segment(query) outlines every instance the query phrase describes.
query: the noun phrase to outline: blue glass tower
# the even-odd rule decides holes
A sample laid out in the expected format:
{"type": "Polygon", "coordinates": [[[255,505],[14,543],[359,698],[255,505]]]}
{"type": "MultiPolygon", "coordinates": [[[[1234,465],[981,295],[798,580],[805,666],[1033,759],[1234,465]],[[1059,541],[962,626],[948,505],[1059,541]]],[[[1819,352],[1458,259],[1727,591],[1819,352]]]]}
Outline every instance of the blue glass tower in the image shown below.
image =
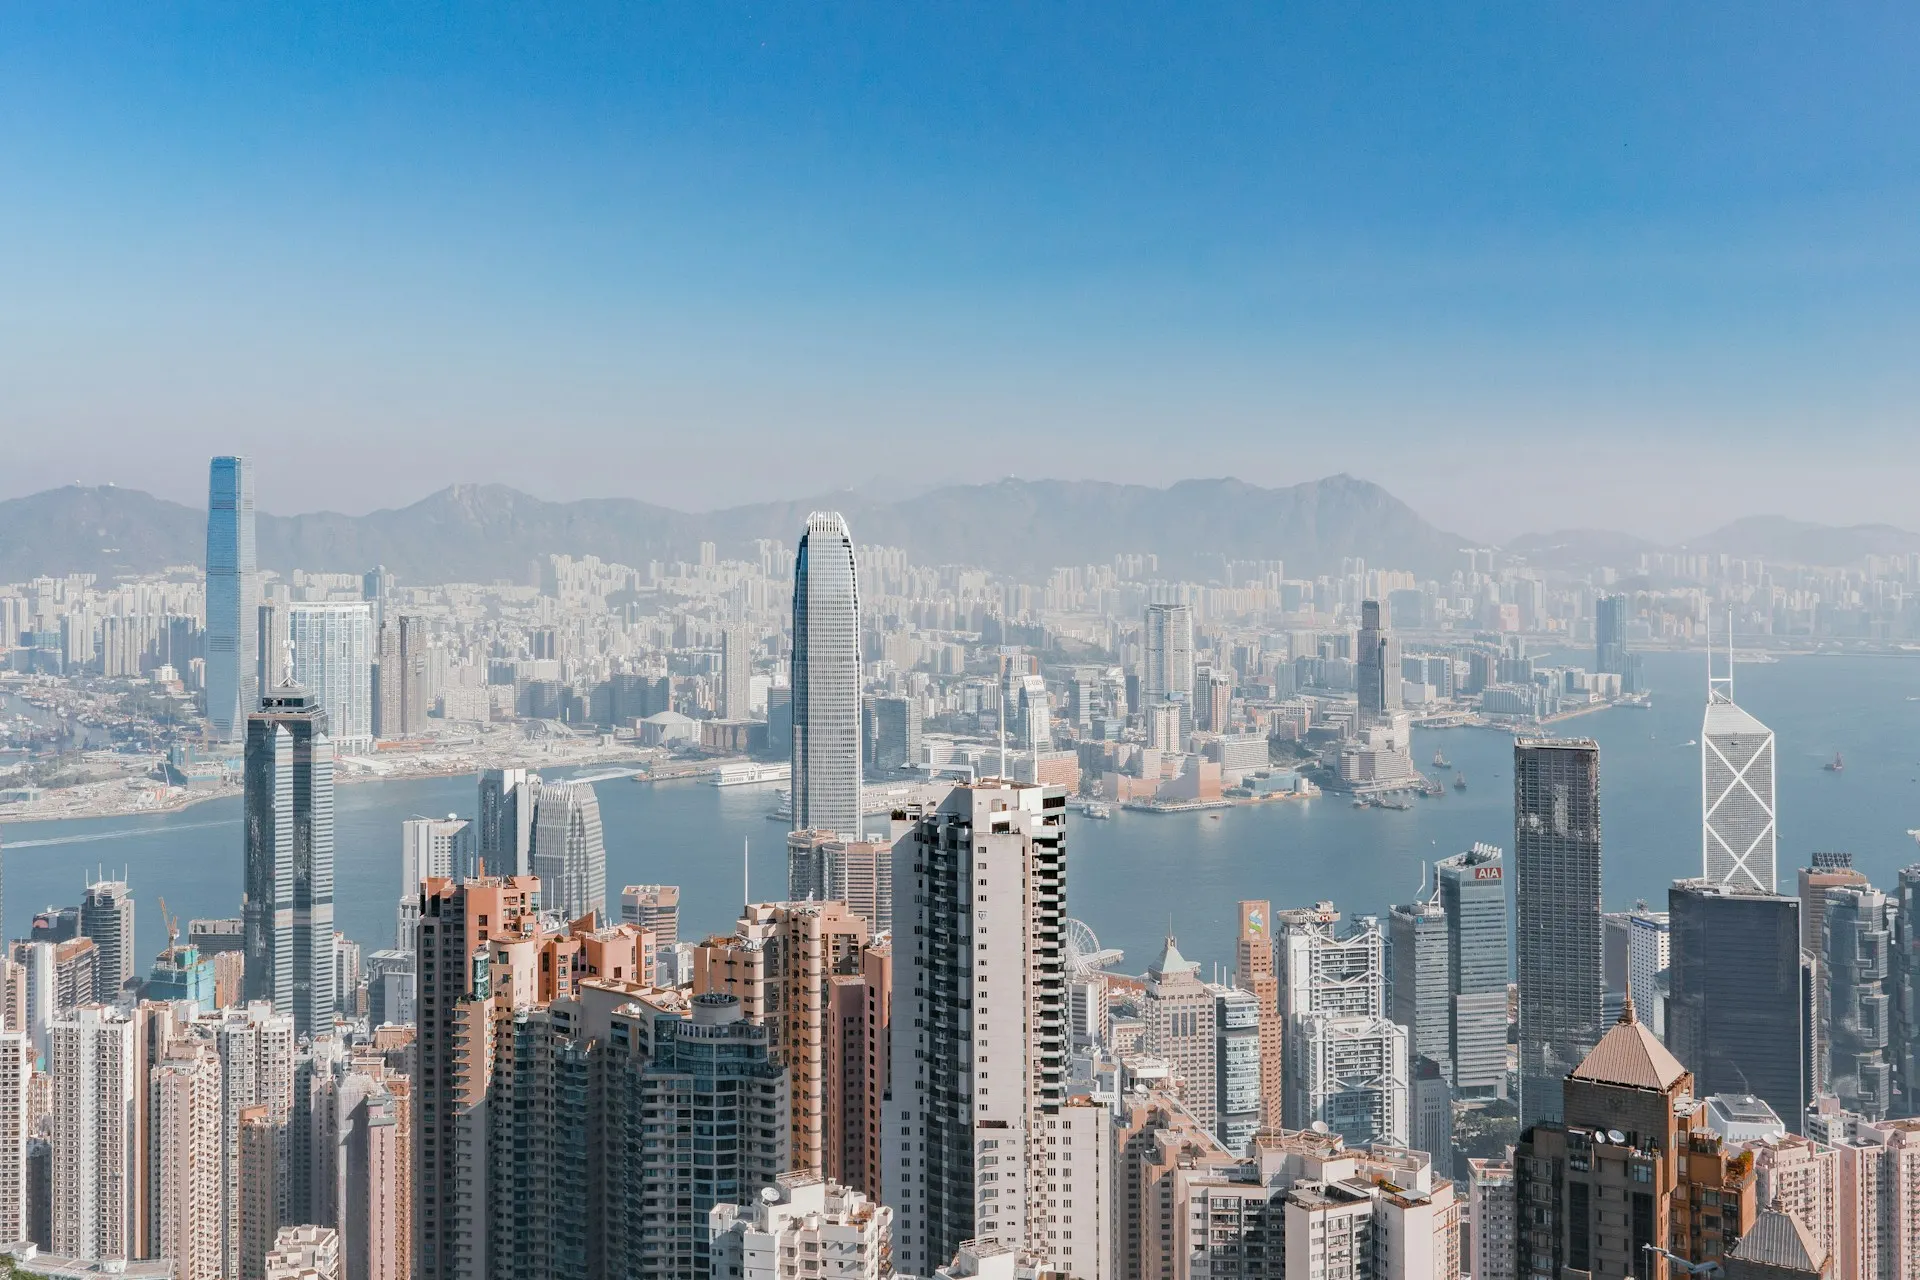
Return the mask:
{"type": "Polygon", "coordinates": [[[214,738],[234,742],[244,736],[247,716],[259,705],[258,669],[258,580],[256,556],[254,491],[250,460],[226,455],[211,461],[207,534],[205,601],[206,615],[205,648],[206,710],[214,738]]]}

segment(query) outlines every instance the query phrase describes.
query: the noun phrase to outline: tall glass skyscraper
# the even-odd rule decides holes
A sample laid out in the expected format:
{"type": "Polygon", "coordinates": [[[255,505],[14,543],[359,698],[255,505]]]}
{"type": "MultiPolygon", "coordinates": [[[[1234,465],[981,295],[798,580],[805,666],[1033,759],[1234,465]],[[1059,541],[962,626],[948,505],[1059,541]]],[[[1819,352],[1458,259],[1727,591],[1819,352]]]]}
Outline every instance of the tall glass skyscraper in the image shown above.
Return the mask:
{"type": "Polygon", "coordinates": [[[1773,894],[1776,886],[1775,747],[1773,731],[1733,701],[1731,672],[1726,678],[1709,678],[1709,695],[1701,732],[1703,873],[1707,881],[1773,894]]]}
{"type": "Polygon", "coordinates": [[[533,831],[531,862],[533,874],[539,878],[541,908],[558,912],[569,922],[593,911],[606,914],[606,864],[602,822],[596,794],[591,784],[584,782],[545,783],[539,788],[533,831]]]}
{"type": "Polygon", "coordinates": [[[244,885],[245,998],[272,1001],[276,1013],[292,1015],[297,1036],[314,1036],[330,1030],[336,1009],[333,892],[334,836],[334,747],[327,733],[327,716],[312,695],[302,688],[286,687],[268,693],[261,707],[248,717],[244,761],[244,885]]]}
{"type": "Polygon", "coordinates": [[[859,650],[859,601],[854,551],[847,525],[839,512],[810,514],[796,560],[793,608],[793,706],[792,817],[793,827],[859,835],[862,821],[861,698],[859,650]]]}
{"type": "Polygon", "coordinates": [[[1508,909],[1501,849],[1478,843],[1469,851],[1438,862],[1439,899],[1446,914],[1448,937],[1449,1038],[1454,1096],[1468,1098],[1503,1097],[1506,1091],[1507,993],[1509,968],[1508,909]]]}
{"type": "Polygon", "coordinates": [[[1563,1079],[1596,1046],[1602,1031],[1603,965],[1599,748],[1592,739],[1516,739],[1514,795],[1521,1127],[1563,1118],[1563,1079]]]}
{"type": "Polygon", "coordinates": [[[260,701],[257,674],[258,579],[255,536],[255,503],[251,462],[244,457],[216,457],[211,461],[206,552],[205,613],[205,674],[207,714],[214,736],[224,741],[236,741],[245,733],[247,718],[260,701]]]}
{"type": "MultiPolygon", "coordinates": [[[[1182,750],[1186,734],[1192,730],[1194,675],[1192,609],[1184,604],[1154,603],[1147,606],[1144,622],[1143,659],[1140,687],[1141,708],[1151,716],[1153,708],[1171,700],[1180,704],[1182,750]]],[[[1156,744],[1172,748],[1176,744],[1156,744]]]]}
{"type": "Polygon", "coordinates": [[[310,692],[325,714],[336,751],[349,754],[365,754],[373,749],[373,665],[374,641],[371,604],[363,602],[301,602],[289,607],[288,630],[292,681],[310,692]]]}

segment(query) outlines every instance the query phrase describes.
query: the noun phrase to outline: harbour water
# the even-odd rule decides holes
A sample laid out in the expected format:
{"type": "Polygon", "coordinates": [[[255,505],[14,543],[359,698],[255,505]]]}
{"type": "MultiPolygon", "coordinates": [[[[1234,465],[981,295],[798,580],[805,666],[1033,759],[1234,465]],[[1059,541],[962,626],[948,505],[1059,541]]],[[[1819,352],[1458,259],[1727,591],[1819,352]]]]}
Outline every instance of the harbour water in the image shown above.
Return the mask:
{"type": "MultiPolygon", "coordinates": [[[[1207,964],[1230,962],[1236,900],[1268,897],[1278,908],[1330,898],[1343,911],[1381,911],[1418,894],[1429,861],[1481,842],[1511,847],[1512,736],[1484,728],[1416,733],[1414,758],[1424,767],[1442,749],[1469,785],[1402,810],[1356,810],[1341,797],[1181,814],[1118,812],[1107,822],[1070,817],[1068,906],[1137,972],[1149,962],[1171,922],[1184,953],[1207,964]]],[[[1847,850],[1879,886],[1890,886],[1897,868],[1920,859],[1909,828],[1920,828],[1920,657],[1789,657],[1739,668],[1738,699],[1777,733],[1781,884],[1792,893],[1793,870],[1814,850],[1847,850]],[[1845,755],[1843,773],[1822,769],[1837,751],[1845,755]]],[[[164,942],[156,898],[181,918],[236,914],[241,874],[239,802],[228,798],[166,815],[3,825],[6,936],[21,936],[41,906],[75,902],[95,868],[126,872],[138,901],[139,954],[150,958],[164,942]]],[[[1701,863],[1699,734],[1704,693],[1703,655],[1649,652],[1644,659],[1655,706],[1601,711],[1554,726],[1556,734],[1593,737],[1601,744],[1606,893],[1609,906],[1622,909],[1642,897],[1659,906],[1673,877],[1697,874],[1701,863]]],[[[784,832],[766,817],[775,789],[618,780],[597,784],[607,841],[609,895],[626,883],[660,881],[682,885],[682,937],[729,929],[743,899],[743,844],[752,847],[746,893],[769,899],[784,893],[784,832]]],[[[343,785],[337,796],[337,926],[369,950],[392,944],[400,822],[403,818],[473,812],[474,779],[448,778],[343,785]]]]}

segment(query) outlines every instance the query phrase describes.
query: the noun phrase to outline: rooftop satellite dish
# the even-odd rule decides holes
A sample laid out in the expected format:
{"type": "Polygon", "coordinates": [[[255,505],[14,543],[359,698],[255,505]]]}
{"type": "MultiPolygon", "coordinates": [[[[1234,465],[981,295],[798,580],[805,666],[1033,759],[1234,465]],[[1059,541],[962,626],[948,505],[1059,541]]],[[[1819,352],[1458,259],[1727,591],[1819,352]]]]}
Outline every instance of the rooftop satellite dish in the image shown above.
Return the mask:
{"type": "Polygon", "coordinates": [[[1622,1146],[1626,1145],[1626,1135],[1620,1131],[1614,1130],[1608,1130],[1606,1136],[1611,1144],[1617,1146],[1622,1146]]]}

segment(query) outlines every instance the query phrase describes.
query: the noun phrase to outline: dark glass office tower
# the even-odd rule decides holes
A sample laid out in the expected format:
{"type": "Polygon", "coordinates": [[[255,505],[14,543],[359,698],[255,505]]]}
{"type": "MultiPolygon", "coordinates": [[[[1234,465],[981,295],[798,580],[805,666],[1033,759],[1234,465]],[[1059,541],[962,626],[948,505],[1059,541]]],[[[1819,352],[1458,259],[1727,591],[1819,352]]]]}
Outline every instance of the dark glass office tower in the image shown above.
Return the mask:
{"type": "Polygon", "coordinates": [[[1506,1091],[1507,995],[1509,976],[1509,927],[1507,889],[1500,848],[1478,843],[1471,850],[1438,862],[1439,899],[1446,916],[1448,939],[1449,1007],[1449,1038],[1455,1096],[1463,1098],[1503,1097],[1506,1091]]]}
{"type": "Polygon", "coordinates": [[[1798,899],[1690,879],[1674,882],[1669,893],[1671,991],[1667,1003],[1667,1046],[1694,1074],[1697,1094],[1752,1093],[1767,1102],[1792,1132],[1802,1131],[1810,1090],[1803,998],[1798,899]]]}
{"type": "Polygon", "coordinates": [[[314,1036],[331,1030],[336,1004],[333,905],[334,821],[334,748],[327,734],[326,716],[308,691],[289,684],[269,693],[261,707],[247,718],[244,770],[245,895],[243,902],[246,999],[271,1001],[277,1013],[293,1015],[297,1036],[314,1036]]]}
{"type": "Polygon", "coordinates": [[[256,558],[254,494],[250,460],[239,457],[217,457],[211,461],[206,549],[205,611],[205,675],[207,715],[215,738],[232,742],[244,734],[249,713],[258,705],[258,578],[256,558]]]}
{"type": "Polygon", "coordinates": [[[1517,739],[1515,745],[1514,816],[1521,1106],[1522,1126],[1562,1119],[1562,1080],[1597,1045],[1602,1029],[1603,959],[1601,907],[1601,821],[1599,795],[1599,747],[1591,739],[1517,739]]]}

